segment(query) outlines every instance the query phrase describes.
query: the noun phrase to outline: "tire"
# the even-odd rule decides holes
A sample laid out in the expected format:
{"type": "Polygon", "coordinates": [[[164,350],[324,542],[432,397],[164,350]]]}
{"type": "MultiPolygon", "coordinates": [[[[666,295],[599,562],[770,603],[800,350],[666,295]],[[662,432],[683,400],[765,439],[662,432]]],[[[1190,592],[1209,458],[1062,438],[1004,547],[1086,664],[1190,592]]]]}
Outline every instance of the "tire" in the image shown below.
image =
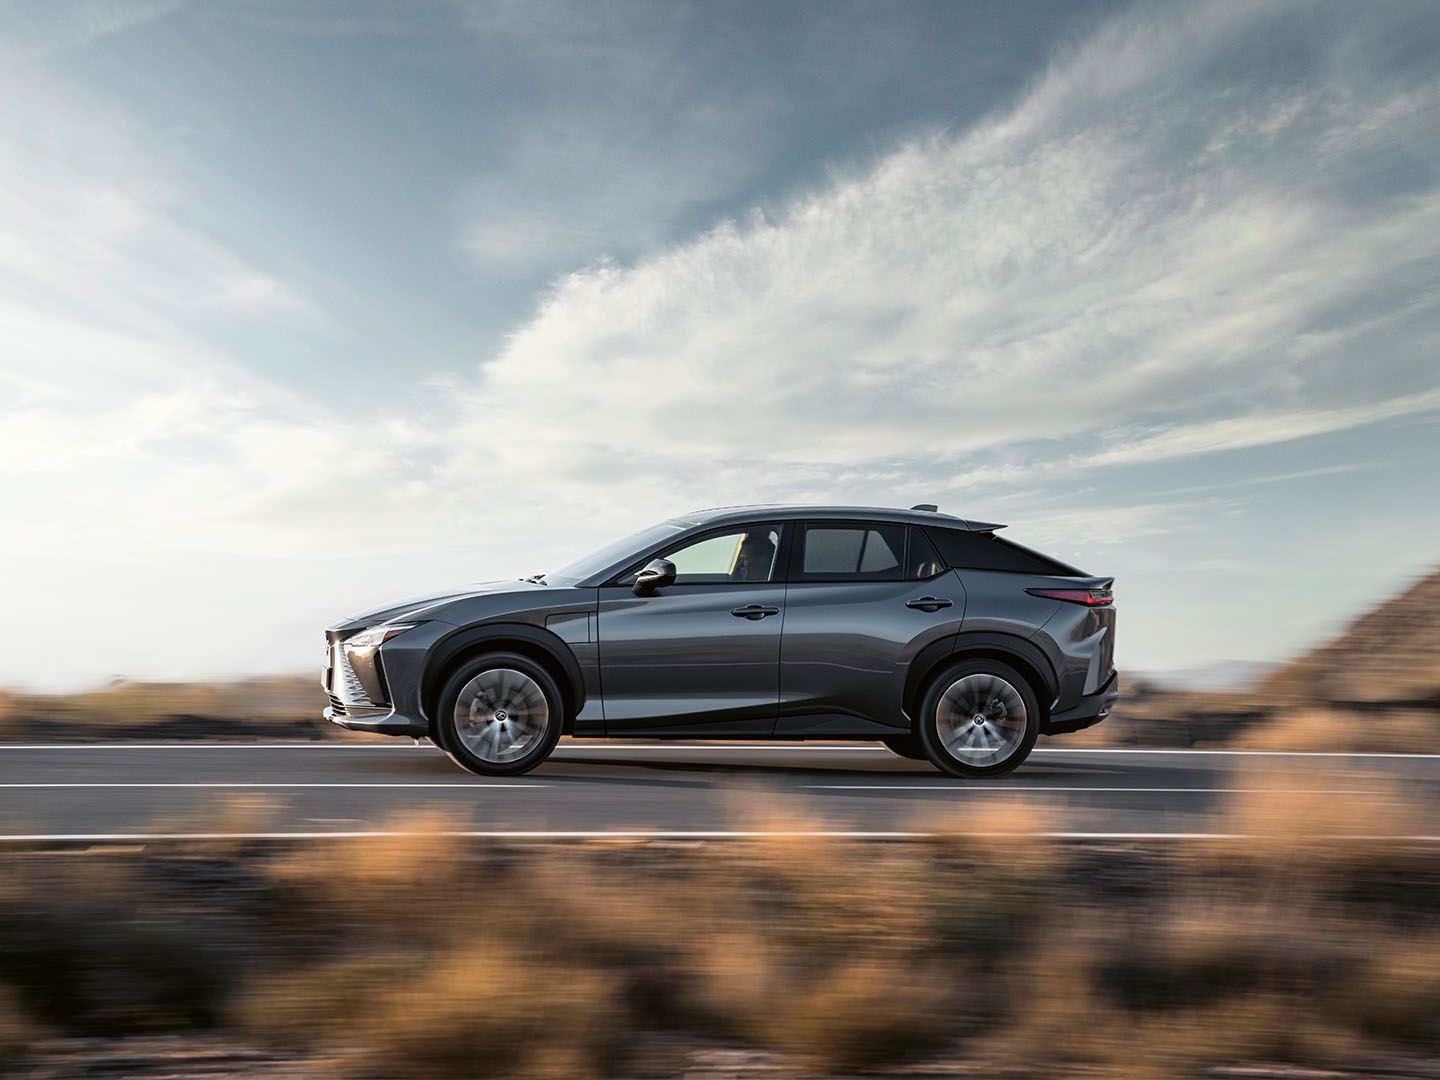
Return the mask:
{"type": "Polygon", "coordinates": [[[912,735],[910,736],[897,736],[881,740],[883,745],[894,754],[908,760],[923,761],[928,759],[919,739],[912,735]]]}
{"type": "Polygon", "coordinates": [[[475,774],[490,776],[512,776],[526,773],[545,761],[553,750],[565,725],[563,699],[554,678],[541,666],[523,655],[509,652],[491,652],[466,662],[449,677],[439,697],[435,723],[437,741],[455,763],[475,774]]]}
{"type": "Polygon", "coordinates": [[[958,777],[991,777],[1006,774],[1025,762],[1039,735],[1040,711],[1035,692],[1026,679],[1008,665],[989,659],[963,660],[946,668],[930,684],[922,700],[917,727],[919,740],[929,761],[944,773],[958,777]]]}

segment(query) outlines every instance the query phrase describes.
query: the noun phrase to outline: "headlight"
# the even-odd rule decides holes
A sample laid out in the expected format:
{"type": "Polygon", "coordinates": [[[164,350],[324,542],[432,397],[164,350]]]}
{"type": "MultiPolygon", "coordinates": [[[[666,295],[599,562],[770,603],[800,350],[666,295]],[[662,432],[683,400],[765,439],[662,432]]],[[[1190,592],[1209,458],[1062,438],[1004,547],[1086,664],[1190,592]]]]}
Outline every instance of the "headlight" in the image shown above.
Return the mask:
{"type": "Polygon", "coordinates": [[[376,647],[411,628],[417,624],[390,624],[372,627],[364,630],[346,639],[344,643],[347,648],[359,649],[376,647]]]}

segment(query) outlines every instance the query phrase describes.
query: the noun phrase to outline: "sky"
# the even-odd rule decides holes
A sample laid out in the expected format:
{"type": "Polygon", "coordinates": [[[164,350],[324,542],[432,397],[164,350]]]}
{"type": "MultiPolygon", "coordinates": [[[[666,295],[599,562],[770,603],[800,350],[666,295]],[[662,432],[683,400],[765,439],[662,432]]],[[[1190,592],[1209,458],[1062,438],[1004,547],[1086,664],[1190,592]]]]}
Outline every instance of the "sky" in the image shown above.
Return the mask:
{"type": "Polygon", "coordinates": [[[0,0],[0,597],[0,685],[59,690],[125,678],[194,678],[319,669],[323,626],[392,597],[543,571],[645,524],[698,507],[758,502],[941,505],[1095,573],[1115,575],[1122,670],[1171,671],[1285,659],[1440,563],[1440,14],[1432,3],[1182,3],[654,3],[0,0]]]}

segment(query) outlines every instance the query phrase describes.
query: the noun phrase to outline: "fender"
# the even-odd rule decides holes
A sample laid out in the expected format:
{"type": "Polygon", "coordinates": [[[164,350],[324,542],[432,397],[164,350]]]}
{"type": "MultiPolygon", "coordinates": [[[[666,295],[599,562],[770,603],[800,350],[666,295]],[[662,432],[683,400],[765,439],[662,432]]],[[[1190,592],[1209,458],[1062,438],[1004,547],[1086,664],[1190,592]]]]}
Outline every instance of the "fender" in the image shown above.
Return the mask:
{"type": "Polygon", "coordinates": [[[951,656],[959,658],[969,654],[990,655],[999,658],[1011,658],[1037,677],[1042,685],[1041,704],[1047,712],[1058,696],[1059,680],[1053,664],[1043,650],[1032,642],[1018,636],[996,631],[961,631],[955,637],[951,656]]]}
{"type": "Polygon", "coordinates": [[[489,642],[514,642],[519,652],[538,652],[565,676],[558,681],[570,717],[577,715],[585,703],[586,695],[581,668],[573,653],[563,640],[551,631],[530,624],[509,622],[493,622],[459,629],[433,644],[425,656],[425,672],[422,684],[422,703],[427,717],[432,716],[446,670],[455,659],[489,642]]]}
{"type": "Polygon", "coordinates": [[[934,670],[948,659],[953,652],[958,632],[951,632],[923,647],[907,665],[903,689],[902,706],[906,716],[912,716],[918,704],[922,688],[934,670]]]}

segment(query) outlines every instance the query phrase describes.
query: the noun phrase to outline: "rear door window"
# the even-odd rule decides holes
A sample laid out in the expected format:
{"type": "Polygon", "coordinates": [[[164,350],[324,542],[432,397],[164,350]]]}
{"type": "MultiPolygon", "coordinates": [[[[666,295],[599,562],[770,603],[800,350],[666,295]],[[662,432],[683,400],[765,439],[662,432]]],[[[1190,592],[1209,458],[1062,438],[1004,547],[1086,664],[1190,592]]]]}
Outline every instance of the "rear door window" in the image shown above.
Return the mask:
{"type": "Polygon", "coordinates": [[[904,581],[904,563],[906,547],[906,528],[900,524],[808,524],[802,532],[798,581],[904,581]]]}

